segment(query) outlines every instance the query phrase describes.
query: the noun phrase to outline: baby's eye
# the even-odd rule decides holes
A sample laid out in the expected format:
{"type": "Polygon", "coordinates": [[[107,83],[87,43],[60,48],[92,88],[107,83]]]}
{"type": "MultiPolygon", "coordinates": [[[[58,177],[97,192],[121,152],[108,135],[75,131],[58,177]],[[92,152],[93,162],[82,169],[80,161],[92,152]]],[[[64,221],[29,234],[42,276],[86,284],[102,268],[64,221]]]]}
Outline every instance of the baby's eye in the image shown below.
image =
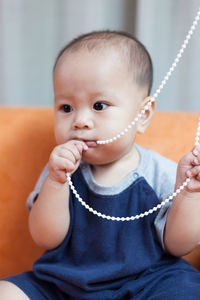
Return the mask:
{"type": "Polygon", "coordinates": [[[100,102],[96,102],[93,106],[94,109],[99,111],[100,110],[105,110],[103,109],[107,108],[108,105],[106,103],[100,102]]]}
{"type": "Polygon", "coordinates": [[[61,108],[61,110],[65,112],[66,113],[68,113],[72,111],[73,110],[71,106],[69,105],[62,105],[61,108]]]}

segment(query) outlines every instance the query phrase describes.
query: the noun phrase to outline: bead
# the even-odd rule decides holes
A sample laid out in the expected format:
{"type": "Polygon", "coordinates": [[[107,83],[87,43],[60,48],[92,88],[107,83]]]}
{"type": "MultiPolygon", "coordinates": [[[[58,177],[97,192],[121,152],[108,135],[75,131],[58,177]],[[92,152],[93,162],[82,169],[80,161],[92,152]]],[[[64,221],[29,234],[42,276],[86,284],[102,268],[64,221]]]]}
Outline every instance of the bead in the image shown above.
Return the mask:
{"type": "Polygon", "coordinates": [[[157,94],[159,94],[161,90],[160,87],[159,89],[158,87],[157,94]]]}
{"type": "Polygon", "coordinates": [[[128,129],[127,128],[123,131],[128,132],[128,129]]]}
{"type": "Polygon", "coordinates": [[[186,44],[188,44],[191,37],[191,35],[188,35],[188,36],[185,41],[184,44],[188,45],[186,44]]]}
{"type": "Polygon", "coordinates": [[[190,39],[192,34],[188,34],[186,38],[185,43],[187,42],[188,44],[189,39],[190,39]]]}
{"type": "Polygon", "coordinates": [[[128,125],[128,129],[131,129],[133,127],[130,125],[128,125]]]}
{"type": "Polygon", "coordinates": [[[160,86],[161,90],[164,86],[165,82],[163,80],[160,86]]]}
{"type": "Polygon", "coordinates": [[[154,96],[151,96],[150,99],[151,103],[154,102],[156,101],[154,100],[156,100],[154,96]]]}
{"type": "Polygon", "coordinates": [[[169,75],[167,75],[164,77],[165,81],[164,79],[165,83],[167,83],[165,82],[169,79],[169,75]]]}
{"type": "Polygon", "coordinates": [[[191,36],[193,33],[193,31],[191,30],[189,30],[188,34],[191,36]]]}

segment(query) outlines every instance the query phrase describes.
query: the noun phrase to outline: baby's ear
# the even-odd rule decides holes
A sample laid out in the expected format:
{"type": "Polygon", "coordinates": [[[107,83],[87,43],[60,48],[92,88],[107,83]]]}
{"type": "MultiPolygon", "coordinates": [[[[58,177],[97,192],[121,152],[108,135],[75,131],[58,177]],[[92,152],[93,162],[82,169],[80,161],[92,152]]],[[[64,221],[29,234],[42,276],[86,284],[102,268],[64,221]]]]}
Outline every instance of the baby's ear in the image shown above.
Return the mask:
{"type": "Polygon", "coordinates": [[[140,133],[144,133],[150,122],[154,113],[155,109],[155,99],[154,99],[151,97],[146,97],[142,102],[140,107],[140,111],[144,110],[145,108],[145,112],[140,119],[137,126],[137,132],[140,133]],[[151,102],[151,106],[147,104],[151,102]],[[148,106],[148,110],[146,109],[148,106]],[[151,100],[153,99],[154,101],[151,100]]]}

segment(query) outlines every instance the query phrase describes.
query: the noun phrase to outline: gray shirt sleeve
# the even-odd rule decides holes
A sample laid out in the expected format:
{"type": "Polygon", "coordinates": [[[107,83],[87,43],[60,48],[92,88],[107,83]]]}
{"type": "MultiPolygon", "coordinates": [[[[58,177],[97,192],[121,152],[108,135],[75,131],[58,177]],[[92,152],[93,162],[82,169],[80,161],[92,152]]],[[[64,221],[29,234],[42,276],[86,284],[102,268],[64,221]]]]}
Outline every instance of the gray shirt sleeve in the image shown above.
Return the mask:
{"type": "MultiPolygon", "coordinates": [[[[141,157],[141,161],[138,167],[137,171],[139,175],[144,176],[148,183],[153,188],[161,202],[170,196],[174,192],[174,188],[176,179],[176,175],[177,165],[176,163],[164,157],[153,151],[146,149],[137,146],[139,152],[141,157]]],[[[159,211],[155,219],[154,224],[157,239],[161,245],[165,251],[164,242],[164,230],[168,213],[170,208],[172,204],[172,200],[164,205],[159,211]]]]}
{"type": "Polygon", "coordinates": [[[29,211],[30,211],[33,205],[35,200],[36,200],[39,193],[42,185],[45,179],[48,174],[48,166],[46,165],[41,174],[34,188],[34,189],[29,195],[27,199],[26,205],[29,211]]]}

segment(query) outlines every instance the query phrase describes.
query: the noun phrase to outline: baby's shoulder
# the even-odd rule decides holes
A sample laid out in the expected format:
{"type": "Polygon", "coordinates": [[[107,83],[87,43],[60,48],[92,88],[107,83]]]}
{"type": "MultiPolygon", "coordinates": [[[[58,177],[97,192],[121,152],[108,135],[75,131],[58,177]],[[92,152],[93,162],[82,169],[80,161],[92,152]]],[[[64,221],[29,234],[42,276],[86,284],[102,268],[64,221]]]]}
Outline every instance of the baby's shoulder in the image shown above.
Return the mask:
{"type": "Polygon", "coordinates": [[[138,173],[144,177],[150,185],[156,192],[159,198],[163,196],[163,194],[169,195],[167,194],[173,190],[176,178],[177,163],[165,157],[154,151],[138,146],[137,147],[137,148],[140,154],[141,160],[140,158],[140,163],[138,167],[138,173]]]}
{"type": "Polygon", "coordinates": [[[148,165],[148,169],[151,169],[155,171],[162,171],[166,172],[171,171],[173,172],[176,171],[177,165],[177,163],[168,158],[167,158],[160,154],[150,149],[141,147],[141,146],[136,145],[140,155],[140,167],[146,169],[148,165]]]}

